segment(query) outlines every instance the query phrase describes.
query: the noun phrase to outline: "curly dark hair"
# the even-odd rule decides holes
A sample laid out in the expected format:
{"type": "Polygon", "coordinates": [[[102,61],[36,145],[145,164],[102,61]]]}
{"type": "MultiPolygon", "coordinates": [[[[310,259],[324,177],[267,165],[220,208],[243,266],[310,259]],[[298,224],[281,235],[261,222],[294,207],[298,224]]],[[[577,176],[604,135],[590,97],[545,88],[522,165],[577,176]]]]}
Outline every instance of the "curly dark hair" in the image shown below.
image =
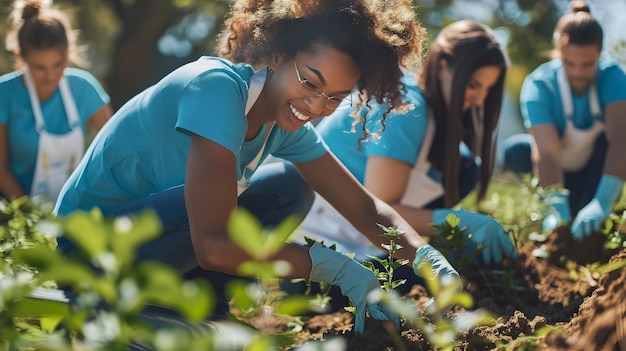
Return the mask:
{"type": "Polygon", "coordinates": [[[414,67],[422,57],[422,41],[426,33],[418,23],[410,0],[275,0],[238,0],[233,6],[225,24],[217,50],[219,56],[235,62],[244,62],[257,67],[269,65],[273,53],[280,52],[292,58],[297,52],[311,50],[313,44],[320,43],[330,46],[346,54],[354,60],[363,73],[357,85],[361,102],[373,99],[382,104],[386,104],[389,110],[402,105],[400,79],[402,75],[401,67],[414,67]]]}

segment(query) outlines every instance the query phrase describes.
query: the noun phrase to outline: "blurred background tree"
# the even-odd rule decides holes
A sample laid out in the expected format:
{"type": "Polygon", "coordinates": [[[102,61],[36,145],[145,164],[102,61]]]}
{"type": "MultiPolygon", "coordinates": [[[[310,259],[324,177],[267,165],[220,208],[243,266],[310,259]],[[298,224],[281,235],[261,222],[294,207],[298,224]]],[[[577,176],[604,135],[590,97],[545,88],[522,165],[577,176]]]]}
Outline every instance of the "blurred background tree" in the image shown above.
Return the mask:
{"type": "MultiPolygon", "coordinates": [[[[231,4],[231,0],[55,0],[54,5],[69,12],[72,16],[74,27],[80,30],[80,40],[86,49],[85,55],[91,63],[90,70],[100,80],[112,97],[112,106],[116,109],[131,97],[182,64],[192,61],[204,54],[213,54],[217,33],[222,29],[223,19],[231,4]]],[[[478,20],[494,28],[502,44],[507,48],[512,65],[507,78],[508,108],[513,120],[519,119],[517,98],[522,81],[526,74],[547,59],[547,53],[551,47],[552,32],[558,18],[568,10],[570,0],[414,0],[418,17],[432,39],[442,27],[458,19],[467,18],[478,20]]],[[[626,0],[588,0],[593,15],[600,19],[605,27],[608,42],[605,48],[615,59],[626,62],[626,41],[615,14],[626,13],[626,0]],[[621,35],[623,39],[613,39],[621,35]]],[[[12,70],[12,55],[3,47],[12,0],[0,0],[0,39],[2,43],[0,50],[0,75],[12,70]]]]}

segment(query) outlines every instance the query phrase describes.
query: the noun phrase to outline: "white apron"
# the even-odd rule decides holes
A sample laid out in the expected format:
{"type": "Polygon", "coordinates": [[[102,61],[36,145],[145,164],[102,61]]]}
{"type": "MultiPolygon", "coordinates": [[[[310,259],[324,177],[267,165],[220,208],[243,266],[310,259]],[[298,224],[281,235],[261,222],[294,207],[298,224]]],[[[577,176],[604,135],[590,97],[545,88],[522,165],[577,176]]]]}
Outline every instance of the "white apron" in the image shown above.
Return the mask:
{"type": "Polygon", "coordinates": [[[24,77],[36,123],[36,129],[39,134],[39,144],[34,176],[30,192],[31,197],[42,196],[48,201],[56,201],[61,188],[84,154],[84,138],[75,102],[70,91],[66,76],[62,77],[59,83],[59,88],[71,131],[65,134],[52,134],[46,131],[40,104],[32,78],[28,69],[24,69],[24,77]]]}
{"type": "MultiPolygon", "coordinates": [[[[303,221],[299,229],[292,235],[292,241],[301,244],[306,244],[304,237],[322,241],[327,245],[337,244],[337,250],[349,254],[354,254],[357,261],[368,259],[368,256],[380,256],[385,255],[385,251],[376,247],[347,220],[330,204],[317,193],[315,200],[308,214],[303,221]]],[[[421,208],[444,194],[441,184],[431,179],[426,173],[430,168],[428,156],[434,135],[435,125],[434,120],[429,114],[425,137],[415,165],[411,170],[408,183],[401,204],[417,208],[421,208]]]]}
{"type": "MultiPolygon", "coordinates": [[[[248,91],[248,99],[246,105],[245,113],[247,114],[258,98],[265,82],[268,69],[257,71],[251,78],[250,85],[248,91]]],[[[256,156],[246,167],[248,169],[253,172],[257,168],[270,134],[275,124],[274,122],[270,122],[267,127],[263,144],[256,156]]],[[[250,186],[250,180],[245,176],[245,169],[242,173],[241,177],[237,182],[238,197],[250,186]]]]}
{"type": "Polygon", "coordinates": [[[596,139],[604,130],[604,125],[599,119],[601,112],[597,90],[595,82],[591,85],[589,93],[590,105],[591,113],[594,119],[593,125],[587,129],[576,129],[572,121],[573,115],[573,105],[570,86],[563,68],[558,71],[558,82],[559,90],[563,103],[564,112],[566,119],[566,127],[562,143],[561,154],[561,165],[564,170],[569,171],[577,171],[583,168],[588,162],[593,152],[596,139]]]}

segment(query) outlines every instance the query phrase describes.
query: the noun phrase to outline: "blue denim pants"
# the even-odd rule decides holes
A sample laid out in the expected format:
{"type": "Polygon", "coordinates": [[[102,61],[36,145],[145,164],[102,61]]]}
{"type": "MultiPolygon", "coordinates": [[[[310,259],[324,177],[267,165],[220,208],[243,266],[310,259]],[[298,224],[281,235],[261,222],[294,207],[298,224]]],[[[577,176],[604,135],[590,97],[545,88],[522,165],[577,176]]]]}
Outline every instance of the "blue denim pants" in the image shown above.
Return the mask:
{"type": "MultiPolygon", "coordinates": [[[[573,172],[564,171],[564,187],[570,191],[569,201],[572,215],[574,215],[592,199],[604,170],[604,166],[608,145],[605,133],[601,133],[595,141],[593,153],[588,163],[581,170],[573,172]]],[[[502,146],[504,150],[504,160],[505,168],[514,172],[520,175],[533,172],[533,167],[531,159],[531,147],[533,140],[531,134],[516,134],[504,140],[502,146]]]]}

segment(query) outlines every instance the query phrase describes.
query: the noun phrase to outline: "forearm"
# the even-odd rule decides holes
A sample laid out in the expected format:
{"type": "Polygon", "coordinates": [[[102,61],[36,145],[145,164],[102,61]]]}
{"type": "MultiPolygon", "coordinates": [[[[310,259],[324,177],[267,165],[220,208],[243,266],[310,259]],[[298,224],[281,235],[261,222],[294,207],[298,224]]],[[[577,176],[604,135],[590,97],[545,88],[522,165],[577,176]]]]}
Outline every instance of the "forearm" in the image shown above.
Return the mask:
{"type": "Polygon", "coordinates": [[[624,162],[624,150],[626,150],[626,138],[624,138],[623,134],[626,129],[626,120],[625,116],[619,116],[623,118],[614,118],[606,122],[606,135],[608,140],[608,144],[604,169],[604,173],[617,177],[623,180],[626,179],[626,162],[624,162]]]}
{"type": "Polygon", "coordinates": [[[562,187],[564,183],[563,169],[562,169],[559,155],[546,153],[546,154],[537,155],[537,157],[534,157],[533,162],[535,165],[539,181],[539,185],[545,188],[551,186],[557,186],[562,187]]]}
{"type": "Polygon", "coordinates": [[[6,169],[2,169],[0,172],[0,193],[4,195],[7,199],[12,200],[28,194],[22,188],[12,173],[6,169]]]}
{"type": "Polygon", "coordinates": [[[428,209],[420,209],[408,206],[403,205],[398,203],[393,203],[395,204],[391,204],[392,208],[396,210],[408,223],[411,227],[417,231],[420,235],[429,237],[434,235],[434,231],[432,226],[433,220],[432,222],[433,211],[428,209]]]}

